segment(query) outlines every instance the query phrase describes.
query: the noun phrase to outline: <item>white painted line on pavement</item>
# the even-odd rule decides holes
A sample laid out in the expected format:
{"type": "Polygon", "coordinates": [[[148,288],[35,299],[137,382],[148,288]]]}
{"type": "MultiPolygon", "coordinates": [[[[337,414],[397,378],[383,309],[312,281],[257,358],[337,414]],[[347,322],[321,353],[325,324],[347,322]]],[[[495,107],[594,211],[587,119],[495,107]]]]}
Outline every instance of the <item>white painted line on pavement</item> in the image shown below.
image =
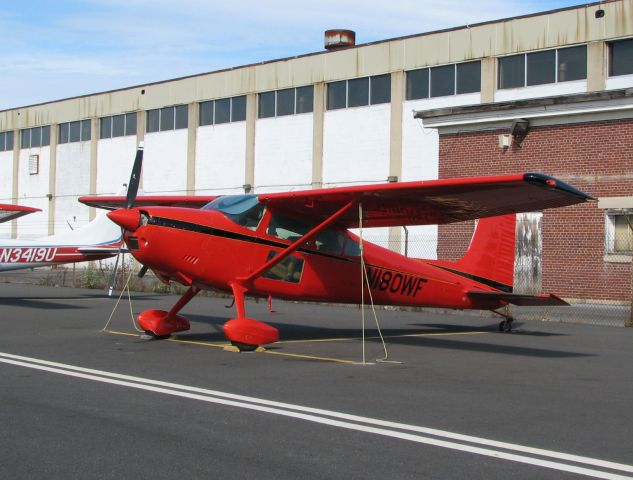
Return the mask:
{"type": "Polygon", "coordinates": [[[625,472],[633,472],[633,466],[586,457],[530,447],[418,426],[387,421],[326,410],[307,407],[195,387],[159,381],[70,365],[0,352],[0,362],[8,364],[80,378],[202,401],[258,411],[359,431],[461,451],[604,479],[616,480],[621,479],[633,479],[633,477],[527,456],[402,432],[397,430],[410,431],[513,451],[625,472]]]}

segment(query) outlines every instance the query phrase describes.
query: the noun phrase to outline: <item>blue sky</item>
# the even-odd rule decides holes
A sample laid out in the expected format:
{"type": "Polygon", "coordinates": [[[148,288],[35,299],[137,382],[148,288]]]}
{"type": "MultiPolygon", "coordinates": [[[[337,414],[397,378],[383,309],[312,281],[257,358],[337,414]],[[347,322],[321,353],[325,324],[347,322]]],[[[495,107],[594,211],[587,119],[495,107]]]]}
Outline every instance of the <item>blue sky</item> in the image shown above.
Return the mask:
{"type": "Polygon", "coordinates": [[[576,5],[579,1],[551,0],[445,0],[441,2],[424,0],[393,0],[378,2],[363,0],[323,0],[308,2],[280,0],[236,0],[232,2],[212,0],[84,0],[80,1],[3,0],[0,9],[0,110],[173,78],[182,76],[323,50],[323,31],[333,28],[346,28],[356,31],[356,42],[361,43],[576,5]]]}

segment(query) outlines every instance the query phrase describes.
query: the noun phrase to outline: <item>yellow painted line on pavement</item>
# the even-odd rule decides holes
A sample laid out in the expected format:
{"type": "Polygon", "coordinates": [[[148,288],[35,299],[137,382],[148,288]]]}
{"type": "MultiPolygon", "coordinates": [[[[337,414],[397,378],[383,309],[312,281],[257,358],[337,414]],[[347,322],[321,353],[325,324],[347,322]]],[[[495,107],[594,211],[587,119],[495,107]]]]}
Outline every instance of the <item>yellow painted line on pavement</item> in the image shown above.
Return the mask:
{"type": "MultiPolygon", "coordinates": [[[[266,349],[263,353],[294,358],[332,362],[336,363],[353,364],[359,363],[356,361],[330,357],[274,351],[266,349]]],[[[470,332],[448,332],[409,334],[386,336],[385,338],[419,337],[436,336],[470,335],[490,333],[483,331],[474,331],[470,332]]],[[[187,340],[183,340],[175,338],[168,338],[164,341],[217,348],[224,348],[230,345],[230,343],[215,343],[187,340]]],[[[277,342],[274,344],[309,343],[321,343],[331,341],[344,341],[361,340],[361,337],[349,337],[347,338],[317,339],[282,341],[277,342]]],[[[119,335],[138,337],[141,333],[135,333],[107,330],[104,332],[119,335]]],[[[376,336],[374,337],[366,337],[366,340],[371,340],[378,339],[381,337],[376,336]]]]}

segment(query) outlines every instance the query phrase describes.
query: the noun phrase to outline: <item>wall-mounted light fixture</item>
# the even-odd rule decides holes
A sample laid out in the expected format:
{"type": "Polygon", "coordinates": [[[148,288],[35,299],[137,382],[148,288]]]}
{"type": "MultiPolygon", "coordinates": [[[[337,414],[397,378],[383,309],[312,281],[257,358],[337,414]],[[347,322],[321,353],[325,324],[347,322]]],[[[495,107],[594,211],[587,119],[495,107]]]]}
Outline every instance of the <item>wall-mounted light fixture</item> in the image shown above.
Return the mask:
{"type": "Polygon", "coordinates": [[[529,130],[529,121],[524,119],[517,119],[513,121],[510,131],[513,138],[515,144],[520,146],[523,141],[527,135],[529,130]]]}
{"type": "Polygon", "coordinates": [[[244,184],[243,187],[245,194],[249,194],[250,193],[252,189],[252,185],[250,184],[244,184]]]}

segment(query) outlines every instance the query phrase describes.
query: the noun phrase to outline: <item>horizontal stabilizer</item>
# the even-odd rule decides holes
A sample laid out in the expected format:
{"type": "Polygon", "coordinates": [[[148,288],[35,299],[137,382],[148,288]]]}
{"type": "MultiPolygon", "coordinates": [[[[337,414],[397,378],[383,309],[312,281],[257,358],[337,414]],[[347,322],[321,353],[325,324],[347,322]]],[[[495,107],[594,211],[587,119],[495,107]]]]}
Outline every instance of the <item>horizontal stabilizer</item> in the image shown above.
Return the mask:
{"type": "Polygon", "coordinates": [[[564,306],[569,304],[559,297],[553,294],[541,295],[529,295],[509,293],[499,292],[469,291],[468,295],[474,299],[483,300],[501,301],[520,306],[564,306]]]}

